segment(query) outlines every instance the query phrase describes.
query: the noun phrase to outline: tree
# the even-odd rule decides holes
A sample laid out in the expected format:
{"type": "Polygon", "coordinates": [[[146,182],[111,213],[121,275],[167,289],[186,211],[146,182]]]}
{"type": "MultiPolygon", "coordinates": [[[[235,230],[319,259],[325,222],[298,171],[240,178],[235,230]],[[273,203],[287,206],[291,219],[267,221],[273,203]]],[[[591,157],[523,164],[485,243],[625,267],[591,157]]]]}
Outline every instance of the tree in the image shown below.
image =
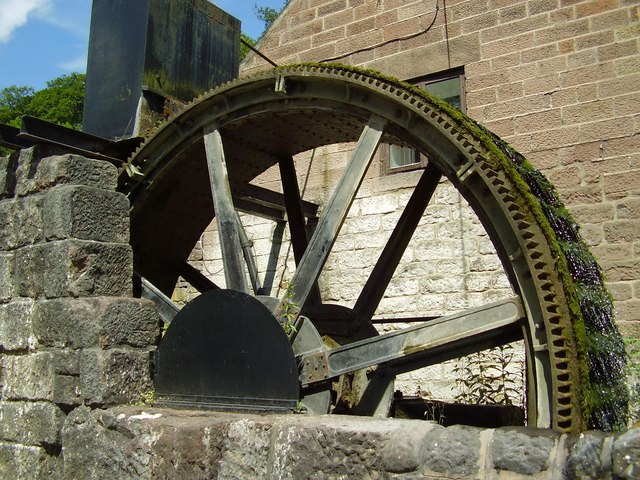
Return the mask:
{"type": "Polygon", "coordinates": [[[28,114],[50,122],[77,129],[81,129],[84,101],[85,79],[85,74],[72,73],[72,74],[59,77],[48,82],[46,88],[35,93],[27,108],[28,114]]]}
{"type": "Polygon", "coordinates": [[[24,86],[19,87],[14,85],[6,88],[0,91],[0,123],[10,123],[19,115],[26,111],[27,106],[33,96],[34,92],[33,88],[24,86]]]}
{"type": "Polygon", "coordinates": [[[285,0],[282,8],[278,10],[271,7],[254,5],[254,11],[257,18],[263,22],[265,27],[264,29],[265,31],[271,26],[278,16],[284,7],[288,4],[290,0],[285,0]]]}
{"type": "MultiPolygon", "coordinates": [[[[290,0],[285,0],[283,7],[279,11],[271,7],[254,5],[254,12],[256,17],[264,23],[264,31],[258,38],[258,40],[273,23],[284,7],[288,4],[290,0]]],[[[250,50],[245,44],[241,43],[240,50],[240,61],[244,60],[250,50]]],[[[255,45],[256,41],[244,33],[241,33],[241,38],[252,46],[255,45]]]]}
{"type": "MultiPolygon", "coordinates": [[[[244,60],[245,56],[246,57],[250,50],[244,43],[241,43],[240,48],[240,61],[244,60]]],[[[255,40],[250,37],[246,34],[245,33],[241,33],[241,38],[246,42],[251,45],[255,45],[255,40]]]]}
{"type": "Polygon", "coordinates": [[[20,126],[20,117],[24,115],[30,115],[50,122],[77,129],[81,128],[83,111],[85,78],[84,74],[73,73],[69,75],[64,75],[47,82],[47,87],[34,93],[33,88],[24,86],[11,86],[0,90],[0,122],[15,126],[20,126]]]}
{"type": "Polygon", "coordinates": [[[257,18],[263,22],[265,27],[264,30],[266,31],[272,24],[275,20],[279,14],[279,11],[274,9],[270,7],[264,6],[260,7],[255,4],[254,10],[257,18]]]}

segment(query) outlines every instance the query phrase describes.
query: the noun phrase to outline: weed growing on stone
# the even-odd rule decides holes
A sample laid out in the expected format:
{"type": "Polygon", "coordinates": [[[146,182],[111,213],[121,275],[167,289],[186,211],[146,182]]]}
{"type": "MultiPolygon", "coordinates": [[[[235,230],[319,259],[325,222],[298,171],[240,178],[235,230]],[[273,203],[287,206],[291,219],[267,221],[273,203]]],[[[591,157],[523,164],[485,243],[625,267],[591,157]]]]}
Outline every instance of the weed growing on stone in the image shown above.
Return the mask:
{"type": "Polygon", "coordinates": [[[155,390],[151,389],[140,393],[139,400],[132,403],[133,406],[142,407],[152,407],[154,403],[155,399],[155,390]]]}

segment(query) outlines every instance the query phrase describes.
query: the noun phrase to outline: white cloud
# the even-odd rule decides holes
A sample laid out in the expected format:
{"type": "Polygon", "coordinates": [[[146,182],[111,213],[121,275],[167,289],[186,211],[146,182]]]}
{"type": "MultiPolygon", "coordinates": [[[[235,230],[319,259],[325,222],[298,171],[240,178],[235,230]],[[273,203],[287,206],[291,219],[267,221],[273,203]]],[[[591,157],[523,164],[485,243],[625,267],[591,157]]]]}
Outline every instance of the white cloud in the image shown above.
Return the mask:
{"type": "Polygon", "coordinates": [[[9,41],[13,32],[18,28],[26,24],[31,14],[44,13],[51,6],[52,0],[0,0],[0,43],[5,43],[9,41]]]}
{"type": "Polygon", "coordinates": [[[60,68],[69,72],[78,72],[82,73],[86,71],[87,59],[87,55],[86,53],[74,59],[72,59],[66,62],[61,63],[57,65],[60,68]]]}

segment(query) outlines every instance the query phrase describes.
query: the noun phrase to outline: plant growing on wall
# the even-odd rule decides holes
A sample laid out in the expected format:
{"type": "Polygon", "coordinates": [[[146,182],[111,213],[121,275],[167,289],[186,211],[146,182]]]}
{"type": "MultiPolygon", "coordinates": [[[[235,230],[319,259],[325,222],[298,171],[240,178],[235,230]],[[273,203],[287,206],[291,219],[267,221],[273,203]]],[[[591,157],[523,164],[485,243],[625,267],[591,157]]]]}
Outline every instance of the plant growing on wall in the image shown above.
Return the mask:
{"type": "Polygon", "coordinates": [[[523,392],[518,387],[518,381],[522,374],[522,368],[513,369],[515,352],[513,345],[509,344],[501,346],[479,353],[475,353],[459,359],[453,371],[456,375],[455,383],[459,393],[455,396],[455,400],[460,403],[477,404],[522,405],[523,392]]]}

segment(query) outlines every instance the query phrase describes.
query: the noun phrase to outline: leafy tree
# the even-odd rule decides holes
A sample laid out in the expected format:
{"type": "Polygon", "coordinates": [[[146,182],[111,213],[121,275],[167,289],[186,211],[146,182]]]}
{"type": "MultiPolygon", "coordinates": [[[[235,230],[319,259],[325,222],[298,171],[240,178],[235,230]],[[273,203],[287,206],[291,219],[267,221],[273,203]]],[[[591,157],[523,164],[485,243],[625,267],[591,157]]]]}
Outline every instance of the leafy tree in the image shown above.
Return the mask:
{"type": "Polygon", "coordinates": [[[0,91],[0,123],[9,123],[19,115],[26,111],[27,106],[33,96],[34,92],[33,88],[24,86],[19,87],[14,85],[6,88],[0,91]]]}
{"type": "MultiPolygon", "coordinates": [[[[241,43],[240,48],[240,61],[241,61],[246,57],[250,50],[244,43],[241,43]]],[[[241,33],[241,38],[246,42],[253,46],[254,44],[255,46],[255,40],[250,37],[246,34],[245,33],[241,33]]]]}
{"type": "Polygon", "coordinates": [[[0,90],[0,122],[15,126],[20,126],[20,116],[29,115],[65,126],[77,129],[81,128],[84,99],[85,74],[74,73],[69,75],[64,75],[47,82],[47,87],[34,93],[33,88],[24,86],[11,86],[0,90]]]}
{"type": "Polygon", "coordinates": [[[260,7],[256,5],[254,8],[255,13],[257,18],[263,22],[265,27],[265,31],[270,27],[275,20],[279,14],[279,11],[273,8],[265,6],[260,7]]]}
{"type": "MultiPolygon", "coordinates": [[[[254,12],[256,17],[264,23],[264,31],[258,38],[258,40],[273,23],[280,13],[282,9],[288,4],[290,0],[285,0],[283,7],[279,10],[266,6],[262,6],[254,5],[254,12]]],[[[244,60],[250,50],[247,46],[241,43],[240,52],[240,61],[244,60]]],[[[256,41],[244,33],[241,34],[242,39],[253,46],[256,42],[256,41]]]]}
{"type": "Polygon", "coordinates": [[[282,8],[278,10],[271,7],[266,6],[262,6],[254,5],[254,11],[257,18],[263,22],[265,27],[264,29],[265,31],[271,26],[278,16],[284,7],[288,4],[290,0],[285,0],[282,8]]]}
{"type": "Polygon", "coordinates": [[[81,128],[84,102],[85,78],[84,74],[73,73],[69,75],[64,75],[48,82],[46,88],[35,93],[27,108],[28,114],[48,121],[54,123],[77,129],[81,128]]]}

